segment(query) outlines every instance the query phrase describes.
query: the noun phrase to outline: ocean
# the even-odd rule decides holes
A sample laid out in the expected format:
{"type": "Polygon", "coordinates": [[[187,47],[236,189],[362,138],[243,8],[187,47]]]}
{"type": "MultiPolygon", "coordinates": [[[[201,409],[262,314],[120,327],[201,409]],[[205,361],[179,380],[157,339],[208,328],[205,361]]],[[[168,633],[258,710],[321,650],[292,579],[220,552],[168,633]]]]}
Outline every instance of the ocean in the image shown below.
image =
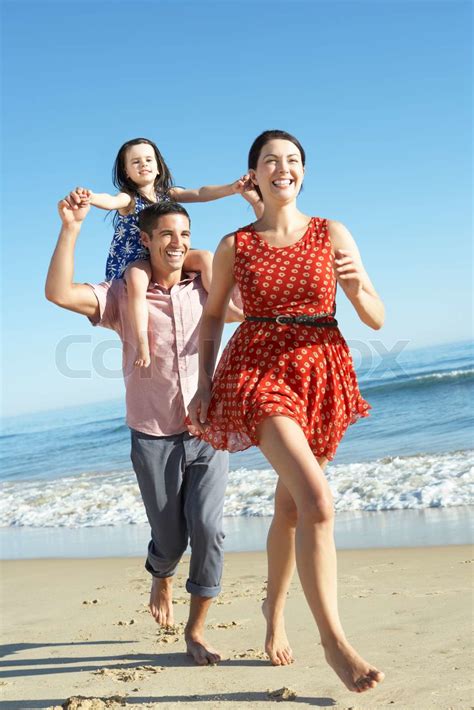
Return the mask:
{"type": "MultiPolygon", "coordinates": [[[[340,547],[452,544],[470,542],[470,508],[474,501],[473,459],[474,437],[474,386],[473,343],[463,342],[389,354],[361,362],[357,368],[361,391],[372,407],[371,416],[350,427],[333,462],[328,466],[327,476],[334,495],[336,511],[336,539],[340,547]]],[[[3,558],[129,555],[144,554],[149,530],[129,457],[129,433],[124,421],[124,403],[120,400],[2,419],[1,448],[0,552],[3,558]]],[[[230,456],[230,475],[224,511],[228,549],[262,549],[272,510],[276,475],[256,447],[230,456]]]]}

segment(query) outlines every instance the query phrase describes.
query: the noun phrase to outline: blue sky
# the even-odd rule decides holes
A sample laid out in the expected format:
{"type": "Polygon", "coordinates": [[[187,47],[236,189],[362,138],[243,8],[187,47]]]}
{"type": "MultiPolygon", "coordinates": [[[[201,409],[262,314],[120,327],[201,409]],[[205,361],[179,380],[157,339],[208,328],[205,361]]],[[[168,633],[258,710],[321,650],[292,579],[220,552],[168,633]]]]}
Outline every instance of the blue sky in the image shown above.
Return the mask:
{"type": "MultiPolygon", "coordinates": [[[[12,414],[120,396],[123,391],[114,334],[92,329],[82,317],[62,311],[43,299],[44,278],[58,232],[57,200],[78,183],[99,191],[112,191],[111,168],[119,146],[130,137],[145,136],[157,142],[178,184],[190,187],[232,181],[245,171],[249,144],[263,129],[282,128],[296,134],[307,151],[307,172],[299,207],[307,213],[342,220],[357,239],[366,267],[387,306],[387,326],[376,334],[363,326],[341,293],[337,306],[342,330],[351,344],[378,339],[388,351],[400,340],[412,347],[463,339],[470,336],[470,182],[471,144],[470,3],[455,0],[378,2],[229,0],[209,2],[23,2],[3,1],[3,334],[3,413],[12,414]]],[[[222,235],[252,219],[252,213],[240,196],[191,207],[194,245],[213,249],[222,235]]],[[[104,212],[93,210],[83,230],[77,251],[76,280],[101,281],[113,229],[104,212]]]]}

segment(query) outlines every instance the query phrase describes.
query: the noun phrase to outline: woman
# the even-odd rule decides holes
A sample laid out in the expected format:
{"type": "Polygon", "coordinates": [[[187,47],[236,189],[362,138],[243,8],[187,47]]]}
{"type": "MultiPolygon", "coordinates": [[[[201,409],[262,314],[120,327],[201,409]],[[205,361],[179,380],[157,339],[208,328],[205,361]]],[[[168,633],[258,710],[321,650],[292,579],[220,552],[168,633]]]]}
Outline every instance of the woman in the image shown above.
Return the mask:
{"type": "Polygon", "coordinates": [[[338,615],[336,555],[333,532],[334,513],[331,493],[323,472],[328,460],[332,459],[348,425],[368,414],[369,405],[361,398],[348,347],[336,326],[334,301],[337,281],[353,305],[360,319],[371,328],[381,328],[385,310],[363,267],[356,244],[347,229],[339,223],[305,215],[298,210],[296,200],[304,178],[305,153],[298,140],[285,131],[266,131],[254,141],[249,154],[249,175],[264,206],[263,216],[253,224],[224,237],[216,251],[211,289],[200,328],[200,368],[198,389],[188,409],[193,430],[217,448],[238,451],[257,444],[279,476],[275,497],[275,514],[268,536],[268,593],[263,609],[267,622],[266,649],[274,665],[291,663],[292,657],[284,629],[283,608],[295,561],[305,595],[317,623],[327,661],[351,691],[362,692],[376,686],[385,675],[360,657],[347,641],[338,615]],[[222,331],[226,306],[236,281],[242,294],[246,318],[227,346],[212,379],[222,331]]]}

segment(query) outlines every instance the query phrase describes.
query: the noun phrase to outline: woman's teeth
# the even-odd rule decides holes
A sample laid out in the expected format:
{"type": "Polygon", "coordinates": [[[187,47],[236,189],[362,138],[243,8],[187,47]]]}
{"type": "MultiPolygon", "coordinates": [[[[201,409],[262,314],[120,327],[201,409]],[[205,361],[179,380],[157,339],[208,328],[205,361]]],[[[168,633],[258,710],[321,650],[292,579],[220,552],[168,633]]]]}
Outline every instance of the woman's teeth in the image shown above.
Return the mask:
{"type": "Polygon", "coordinates": [[[290,179],[283,179],[281,180],[277,180],[273,181],[273,184],[278,187],[285,187],[290,185],[293,181],[290,179]]]}

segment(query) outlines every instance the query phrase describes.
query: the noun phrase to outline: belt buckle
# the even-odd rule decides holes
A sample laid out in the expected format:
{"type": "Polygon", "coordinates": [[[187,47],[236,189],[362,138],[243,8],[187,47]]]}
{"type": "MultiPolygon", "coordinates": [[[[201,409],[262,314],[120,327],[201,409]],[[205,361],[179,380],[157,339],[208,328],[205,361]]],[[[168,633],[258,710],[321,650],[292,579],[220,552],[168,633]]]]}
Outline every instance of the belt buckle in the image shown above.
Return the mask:
{"type": "Polygon", "coordinates": [[[291,323],[291,316],[286,315],[278,315],[275,320],[278,325],[284,325],[289,323],[290,321],[291,323]]]}

